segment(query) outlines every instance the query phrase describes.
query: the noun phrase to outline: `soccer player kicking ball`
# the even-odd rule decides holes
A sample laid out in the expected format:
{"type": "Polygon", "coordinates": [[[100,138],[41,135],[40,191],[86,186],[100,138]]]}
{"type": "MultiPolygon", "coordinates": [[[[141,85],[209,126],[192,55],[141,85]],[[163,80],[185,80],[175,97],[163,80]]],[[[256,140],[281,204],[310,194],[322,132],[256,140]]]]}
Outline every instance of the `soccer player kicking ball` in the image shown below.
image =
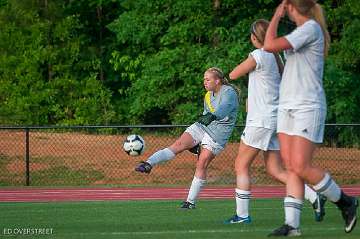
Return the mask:
{"type": "Polygon", "coordinates": [[[195,149],[200,143],[201,149],[196,165],[195,175],[191,184],[187,199],[182,203],[181,208],[186,209],[194,209],[196,200],[202,188],[206,182],[207,169],[212,160],[223,150],[232,132],[236,122],[239,104],[239,92],[236,87],[230,84],[222,71],[218,68],[212,67],[207,70],[204,74],[204,86],[207,91],[204,100],[204,109],[203,114],[195,123],[188,127],[184,133],[173,144],[166,148],[158,151],[151,155],[146,162],[141,162],[134,170],[143,173],[149,173],[155,165],[174,159],[176,155],[186,150],[195,149]]]}
{"type": "Polygon", "coordinates": [[[286,51],[287,60],[281,82],[280,91],[277,128],[280,144],[280,152],[286,166],[288,178],[286,185],[287,195],[284,200],[285,216],[285,224],[272,232],[268,236],[301,236],[300,225],[300,218],[304,193],[304,182],[311,184],[315,190],[325,196],[338,207],[345,222],[345,232],[350,233],[356,226],[358,201],[355,197],[348,196],[343,192],[328,173],[312,164],[313,153],[316,148],[316,143],[322,143],[324,131],[326,112],[326,100],[322,82],[324,65],[324,59],[327,54],[330,38],[321,6],[314,0],[284,0],[277,8],[266,33],[264,45],[264,50],[272,52],[286,51]],[[286,12],[290,19],[297,24],[297,28],[288,35],[281,37],[277,37],[278,23],[286,12]]]}
{"type": "MultiPolygon", "coordinates": [[[[279,94],[279,87],[284,66],[279,55],[267,52],[262,49],[263,47],[266,31],[269,25],[268,21],[261,19],[253,23],[250,30],[250,36],[252,44],[257,49],[251,52],[248,58],[235,68],[230,74],[230,79],[236,79],[248,73],[249,73],[248,98],[248,105],[246,125],[242,135],[237,157],[235,161],[236,181],[237,186],[235,190],[236,208],[236,214],[225,222],[225,224],[244,223],[251,223],[251,218],[249,214],[249,204],[251,196],[250,185],[250,166],[260,151],[263,151],[266,170],[269,174],[282,183],[286,184],[287,174],[282,165],[279,150],[279,144],[276,132],[277,117],[279,94]]],[[[315,217],[315,221],[322,221],[324,214],[324,205],[326,198],[322,197],[313,190],[309,186],[305,185],[305,198],[311,202],[314,209],[315,217]]]]}

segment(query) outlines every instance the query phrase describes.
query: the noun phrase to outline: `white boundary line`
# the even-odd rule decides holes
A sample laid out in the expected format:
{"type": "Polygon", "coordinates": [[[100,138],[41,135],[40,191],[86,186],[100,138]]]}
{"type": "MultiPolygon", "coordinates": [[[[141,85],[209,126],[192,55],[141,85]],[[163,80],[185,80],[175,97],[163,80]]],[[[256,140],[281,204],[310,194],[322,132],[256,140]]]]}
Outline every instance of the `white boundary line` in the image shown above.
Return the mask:
{"type": "MultiPolygon", "coordinates": [[[[253,229],[241,229],[237,228],[232,230],[225,229],[211,230],[181,230],[153,231],[143,231],[121,232],[96,232],[74,233],[63,233],[65,234],[74,235],[72,234],[81,235],[91,235],[95,234],[100,235],[151,235],[174,234],[190,234],[213,233],[245,233],[260,232],[269,233],[276,228],[274,227],[275,228],[253,229]]],[[[308,228],[305,230],[306,232],[313,231],[341,231],[345,230],[341,227],[325,227],[320,228],[308,228]]]]}

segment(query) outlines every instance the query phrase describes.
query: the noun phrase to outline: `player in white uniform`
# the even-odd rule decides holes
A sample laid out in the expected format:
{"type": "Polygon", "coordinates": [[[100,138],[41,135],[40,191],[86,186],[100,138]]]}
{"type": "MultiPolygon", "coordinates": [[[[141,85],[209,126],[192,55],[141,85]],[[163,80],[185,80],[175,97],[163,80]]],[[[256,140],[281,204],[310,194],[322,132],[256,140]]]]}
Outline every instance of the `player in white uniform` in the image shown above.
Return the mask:
{"type": "MultiPolygon", "coordinates": [[[[267,52],[262,49],[264,41],[266,30],[269,24],[266,20],[261,19],[254,22],[251,27],[251,42],[257,49],[251,52],[248,58],[234,69],[230,74],[230,79],[236,79],[248,73],[249,73],[248,94],[248,108],[247,113],[246,126],[241,137],[238,155],[235,161],[236,180],[237,188],[235,189],[236,209],[236,214],[225,222],[226,224],[241,223],[251,223],[251,218],[249,215],[249,203],[251,195],[250,188],[250,176],[249,169],[252,163],[260,151],[263,151],[266,168],[267,172],[276,179],[285,184],[287,177],[286,172],[282,165],[279,152],[279,145],[276,133],[277,116],[279,93],[279,89],[283,68],[283,64],[279,55],[267,52]]],[[[320,198],[317,193],[306,185],[306,194],[307,198],[312,203],[315,210],[315,220],[321,221],[324,214],[324,205],[326,198],[320,198]]]]}
{"type": "Polygon", "coordinates": [[[198,121],[188,127],[178,140],[168,147],[158,151],[151,155],[146,162],[142,162],[134,169],[141,173],[149,173],[154,166],[160,163],[174,159],[176,155],[186,150],[197,148],[201,146],[202,148],[197,161],[195,174],[188,194],[187,200],[182,203],[181,208],[186,209],[194,209],[196,200],[202,188],[206,183],[207,168],[216,155],[220,153],[224,148],[232,132],[236,122],[239,103],[238,93],[236,87],[230,84],[227,79],[219,68],[212,67],[207,70],[204,75],[204,86],[207,91],[204,101],[204,109],[203,114],[198,121]]]}
{"type": "Polygon", "coordinates": [[[288,176],[287,185],[287,195],[284,200],[285,216],[285,224],[272,232],[269,236],[301,236],[300,225],[300,218],[304,193],[304,182],[311,184],[316,191],[324,195],[340,209],[345,223],[345,233],[352,232],[357,220],[357,214],[358,200],[344,193],[327,172],[313,165],[311,161],[317,143],[321,143],[323,139],[326,111],[326,101],[322,81],[323,75],[324,61],[329,45],[330,40],[321,6],[314,0],[284,0],[278,7],[267,30],[264,46],[265,51],[276,52],[286,50],[287,61],[285,67],[280,87],[280,93],[277,130],[280,143],[280,152],[286,166],[288,176]],[[286,14],[296,23],[297,27],[294,31],[283,37],[277,37],[278,22],[286,14]]]}

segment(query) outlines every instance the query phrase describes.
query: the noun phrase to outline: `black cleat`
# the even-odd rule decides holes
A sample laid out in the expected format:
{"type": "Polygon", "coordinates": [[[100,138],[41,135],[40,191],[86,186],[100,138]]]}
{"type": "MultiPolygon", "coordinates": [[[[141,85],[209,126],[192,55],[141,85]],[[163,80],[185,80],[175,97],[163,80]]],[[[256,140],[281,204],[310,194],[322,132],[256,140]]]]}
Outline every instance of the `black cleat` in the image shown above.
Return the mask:
{"type": "Polygon", "coordinates": [[[325,215],[325,210],[324,206],[327,200],[328,199],[324,196],[318,193],[317,192],[317,197],[316,201],[312,204],[312,206],[314,210],[315,221],[320,222],[322,221],[325,215]]]}
{"type": "Polygon", "coordinates": [[[182,203],[180,207],[180,209],[195,209],[195,204],[185,201],[183,202],[182,203]]]}
{"type": "Polygon", "coordinates": [[[268,237],[279,237],[283,236],[285,237],[296,236],[301,236],[301,232],[299,228],[295,228],[289,225],[285,224],[283,225],[269,234],[268,233],[268,237]]]}
{"type": "Polygon", "coordinates": [[[141,161],[139,165],[135,168],[135,171],[148,174],[150,173],[152,168],[151,164],[147,163],[148,162],[141,161]]]}
{"type": "Polygon", "coordinates": [[[352,201],[350,206],[341,208],[342,216],[345,222],[345,231],[346,233],[350,233],[354,228],[356,224],[357,220],[357,215],[358,199],[354,197],[350,197],[352,201]]]}

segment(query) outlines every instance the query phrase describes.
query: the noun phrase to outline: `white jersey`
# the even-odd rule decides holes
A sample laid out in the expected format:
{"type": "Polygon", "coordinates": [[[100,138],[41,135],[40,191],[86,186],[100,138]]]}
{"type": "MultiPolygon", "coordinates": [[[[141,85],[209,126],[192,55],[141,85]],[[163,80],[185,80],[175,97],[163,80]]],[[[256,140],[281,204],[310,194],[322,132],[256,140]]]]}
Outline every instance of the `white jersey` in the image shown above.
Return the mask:
{"type": "Polygon", "coordinates": [[[291,45],[293,49],[286,51],[286,62],[280,88],[280,97],[279,108],[286,109],[295,109],[318,108],[326,109],[326,100],[322,82],[324,63],[324,38],[322,30],[320,26],[316,21],[311,19],[306,22],[302,25],[298,27],[291,33],[285,37],[291,45]]]}
{"type": "Polygon", "coordinates": [[[279,98],[279,87],[281,79],[278,66],[274,54],[265,51],[261,49],[257,49],[250,53],[256,62],[256,68],[249,73],[248,96],[248,110],[246,122],[246,126],[261,127],[271,129],[276,129],[276,121],[279,98]]]}

